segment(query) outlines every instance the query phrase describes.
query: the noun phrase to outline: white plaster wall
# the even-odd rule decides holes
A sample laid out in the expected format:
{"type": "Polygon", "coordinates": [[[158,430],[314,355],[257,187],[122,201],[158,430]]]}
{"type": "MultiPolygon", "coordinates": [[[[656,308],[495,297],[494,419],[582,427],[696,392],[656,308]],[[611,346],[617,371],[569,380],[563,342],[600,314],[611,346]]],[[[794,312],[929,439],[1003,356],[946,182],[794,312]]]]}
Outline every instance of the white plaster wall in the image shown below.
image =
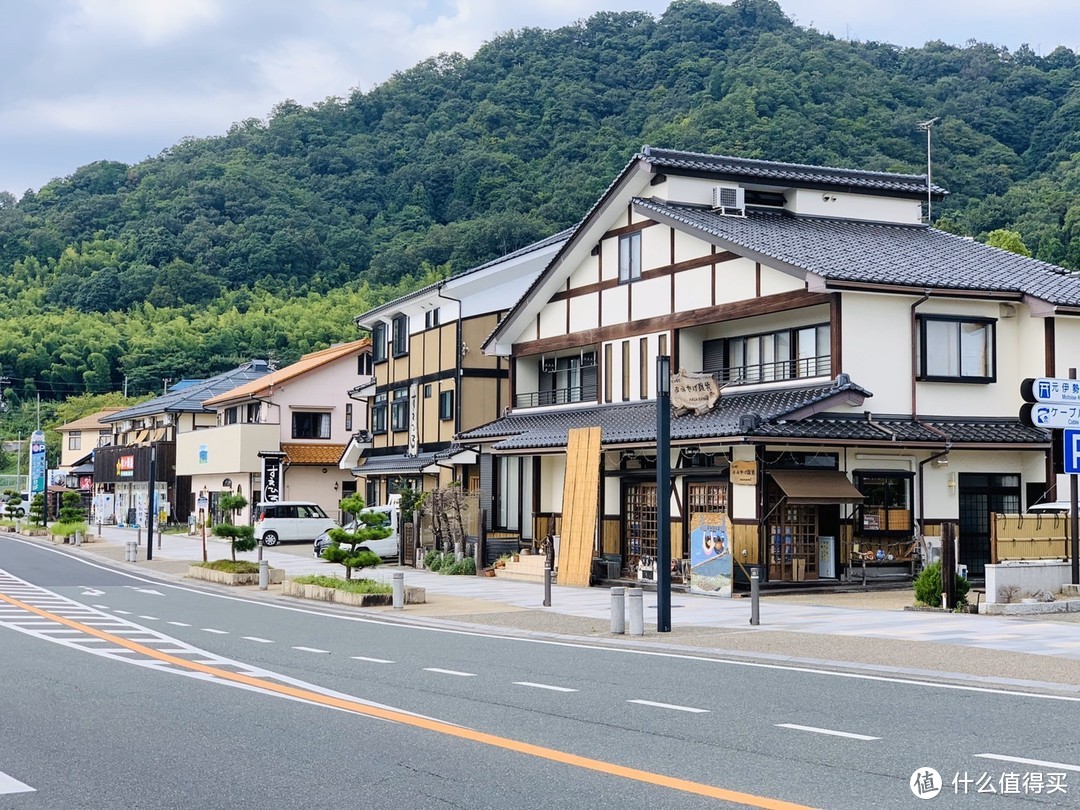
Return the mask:
{"type": "MultiPolygon", "coordinates": [[[[730,518],[752,519],[757,517],[757,487],[752,485],[743,485],[731,484],[731,499],[730,518]]],[[[754,461],[755,447],[738,445],[732,448],[732,461],[754,461]]]]}
{"type": "Polygon", "coordinates": [[[765,296],[805,289],[806,285],[804,280],[782,271],[763,265],[761,269],[761,295],[765,296]]]}
{"type": "Polygon", "coordinates": [[[703,257],[712,253],[712,247],[710,243],[690,234],[675,230],[675,263],[682,262],[703,257]]]}
{"type": "Polygon", "coordinates": [[[545,455],[540,457],[540,512],[562,512],[562,505],[563,486],[565,477],[566,461],[564,455],[545,455]]]}
{"type": "MultiPolygon", "coordinates": [[[[1020,474],[1021,498],[1023,502],[1025,485],[1030,482],[1043,482],[1045,478],[1044,454],[1040,449],[1026,452],[952,451],[949,456],[949,464],[939,469],[932,464],[923,465],[923,490],[925,517],[931,520],[945,519],[956,520],[959,515],[959,474],[966,473],[1020,474]],[[956,481],[956,486],[950,486],[950,481],[956,481]]],[[[926,458],[929,454],[918,455],[920,459],[926,458]]],[[[918,489],[914,494],[917,500],[918,489]]]]}
{"type": "Polygon", "coordinates": [[[622,324],[627,321],[629,285],[624,284],[604,291],[602,299],[602,308],[601,315],[602,325],[622,324]]]}
{"type": "Polygon", "coordinates": [[[635,282],[631,285],[632,315],[635,320],[670,314],[671,310],[671,302],[670,279],[666,276],[658,278],[644,279],[635,282]]]}
{"type": "MultiPolygon", "coordinates": [[[[656,226],[645,228],[641,231],[642,269],[646,270],[661,267],[667,267],[670,263],[670,229],[665,226],[656,226]]],[[[609,240],[617,244],[618,240],[614,239],[609,240]]]]}
{"type": "Polygon", "coordinates": [[[599,278],[598,267],[598,257],[590,256],[571,273],[569,280],[569,285],[571,289],[578,288],[596,283],[599,278]]]}
{"type": "Polygon", "coordinates": [[[710,306],[712,295],[712,267],[699,267],[680,272],[675,275],[675,309],[680,312],[704,308],[710,306]]]}
{"type": "MultiPolygon", "coordinates": [[[[1080,373],[1080,318],[1059,316],[1055,318],[1055,339],[1056,367],[1054,376],[1066,378],[1070,368],[1077,368],[1080,373]]],[[[1040,373],[1027,376],[1045,376],[1040,373]]]]}
{"type": "Polygon", "coordinates": [[[530,393],[539,391],[539,359],[537,355],[529,355],[515,358],[515,385],[516,393],[530,393]]]}
{"type": "Polygon", "coordinates": [[[756,263],[750,259],[740,258],[718,264],[716,268],[716,304],[736,302],[755,298],[757,293],[756,270],[756,263]]]}
{"type": "Polygon", "coordinates": [[[780,329],[827,323],[829,319],[829,305],[819,305],[781,313],[776,313],[707,325],[703,328],[705,333],[702,339],[707,339],[770,332],[780,329]]]}
{"type": "MultiPolygon", "coordinates": [[[[273,401],[280,409],[280,440],[287,443],[300,441],[315,444],[329,443],[344,444],[349,441],[352,431],[346,431],[344,425],[345,405],[353,402],[346,393],[359,382],[356,354],[350,354],[345,357],[288,381],[274,391],[273,401]],[[296,411],[309,411],[330,412],[331,431],[329,439],[311,439],[297,440],[292,437],[292,414],[296,411]]],[[[353,405],[354,419],[363,409],[353,405]]]]}
{"type": "MultiPolygon", "coordinates": [[[[602,493],[602,507],[604,515],[621,515],[621,502],[620,479],[616,477],[610,477],[604,476],[601,481],[602,493]]],[[[619,464],[619,452],[605,452],[604,470],[618,470],[619,464]]]]}
{"type": "Polygon", "coordinates": [[[570,331],[574,332],[598,327],[598,293],[593,293],[572,298],[568,300],[570,311],[570,331]]]}
{"type": "Polygon", "coordinates": [[[715,181],[687,177],[669,176],[663,184],[656,186],[648,186],[640,192],[638,196],[647,197],[656,196],[670,201],[706,205],[711,204],[712,196],[712,187],[716,185],[715,181]]]}
{"type": "Polygon", "coordinates": [[[324,475],[319,467],[294,467],[287,468],[283,477],[283,492],[281,500],[313,501],[319,504],[329,516],[335,519],[340,519],[340,488],[337,492],[332,488],[339,476],[339,471],[328,466],[328,472],[324,475]]]}
{"type": "Polygon", "coordinates": [[[565,334],[566,318],[566,301],[557,301],[545,305],[539,315],[539,338],[546,338],[553,337],[565,334]]]}
{"type": "Polygon", "coordinates": [[[918,224],[921,219],[921,201],[897,199],[829,191],[825,192],[806,189],[791,189],[786,194],[787,203],[786,208],[793,213],[801,215],[911,224],[918,224]]]}
{"type": "Polygon", "coordinates": [[[872,392],[873,397],[867,400],[864,407],[878,413],[910,413],[911,348],[910,337],[910,305],[915,299],[902,299],[859,293],[844,293],[841,313],[842,331],[842,370],[850,375],[853,381],[872,392]]]}
{"type": "MultiPolygon", "coordinates": [[[[614,280],[618,278],[618,266],[619,260],[618,239],[605,239],[600,242],[601,257],[602,259],[600,276],[601,280],[614,280]]],[[[616,227],[623,224],[623,218],[620,217],[618,225],[612,222],[612,227],[616,227]]]]}
{"type": "MultiPolygon", "coordinates": [[[[641,401],[640,381],[641,375],[641,350],[640,341],[644,337],[646,341],[648,399],[654,398],[656,389],[656,358],[659,353],[659,333],[648,335],[629,338],[629,389],[626,396],[629,401],[641,401]]],[[[611,345],[612,402],[623,402],[623,340],[602,343],[602,356],[606,356],[606,347],[611,345]]],[[[602,369],[602,375],[607,373],[602,369]]]]}

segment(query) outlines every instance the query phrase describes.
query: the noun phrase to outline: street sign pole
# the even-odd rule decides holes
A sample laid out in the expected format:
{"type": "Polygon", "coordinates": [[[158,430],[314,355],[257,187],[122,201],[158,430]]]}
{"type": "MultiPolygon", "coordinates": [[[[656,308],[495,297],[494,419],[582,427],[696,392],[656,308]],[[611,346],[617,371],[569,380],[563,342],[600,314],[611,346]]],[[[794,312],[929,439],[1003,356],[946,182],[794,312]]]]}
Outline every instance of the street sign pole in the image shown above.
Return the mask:
{"type": "MultiPolygon", "coordinates": [[[[1064,430],[1063,435],[1063,444],[1065,456],[1064,463],[1064,470],[1070,474],[1070,488],[1071,576],[1073,586],[1080,585],[1080,516],[1078,516],[1078,475],[1080,475],[1080,430],[1064,430]]],[[[1077,371],[1075,367],[1069,370],[1069,379],[1073,380],[1077,379],[1077,371]]]]}

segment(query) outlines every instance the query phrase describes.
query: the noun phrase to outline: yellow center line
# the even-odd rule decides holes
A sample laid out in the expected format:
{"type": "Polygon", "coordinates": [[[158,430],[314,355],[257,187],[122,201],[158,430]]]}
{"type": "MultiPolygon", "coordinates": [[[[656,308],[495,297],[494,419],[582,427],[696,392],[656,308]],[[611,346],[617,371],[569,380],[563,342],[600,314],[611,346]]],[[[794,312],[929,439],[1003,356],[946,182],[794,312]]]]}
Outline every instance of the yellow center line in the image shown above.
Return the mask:
{"type": "Polygon", "coordinates": [[[283,695],[371,717],[379,718],[446,735],[572,766],[684,792],[769,810],[813,810],[806,806],[718,787],[620,765],[453,725],[448,723],[364,704],[262,679],[177,657],[47,611],[0,593],[0,600],[42,617],[149,657],[178,667],[283,695]]]}

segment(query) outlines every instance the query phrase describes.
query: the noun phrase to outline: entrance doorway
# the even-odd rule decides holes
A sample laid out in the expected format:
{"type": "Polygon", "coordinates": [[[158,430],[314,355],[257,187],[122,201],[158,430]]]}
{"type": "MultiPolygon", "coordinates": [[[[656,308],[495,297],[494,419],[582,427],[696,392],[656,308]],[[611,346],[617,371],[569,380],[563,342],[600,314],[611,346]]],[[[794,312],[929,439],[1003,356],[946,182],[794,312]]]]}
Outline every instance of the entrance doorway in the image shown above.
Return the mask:
{"type": "Polygon", "coordinates": [[[969,576],[981,577],[985,576],[985,566],[990,560],[990,513],[1019,513],[1021,509],[1021,493],[1020,476],[1015,474],[959,473],[958,478],[959,520],[959,557],[958,562],[967,566],[969,576]]]}

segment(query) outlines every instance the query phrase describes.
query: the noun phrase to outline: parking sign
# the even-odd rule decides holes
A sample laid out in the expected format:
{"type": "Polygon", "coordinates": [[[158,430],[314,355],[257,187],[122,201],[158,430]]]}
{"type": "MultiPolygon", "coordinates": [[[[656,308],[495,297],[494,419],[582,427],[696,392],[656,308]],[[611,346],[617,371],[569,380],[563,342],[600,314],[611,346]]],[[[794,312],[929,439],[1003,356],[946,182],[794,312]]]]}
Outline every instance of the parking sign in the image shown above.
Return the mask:
{"type": "Polygon", "coordinates": [[[1064,472],[1068,474],[1080,474],[1080,429],[1067,429],[1063,431],[1064,459],[1064,472]]]}

